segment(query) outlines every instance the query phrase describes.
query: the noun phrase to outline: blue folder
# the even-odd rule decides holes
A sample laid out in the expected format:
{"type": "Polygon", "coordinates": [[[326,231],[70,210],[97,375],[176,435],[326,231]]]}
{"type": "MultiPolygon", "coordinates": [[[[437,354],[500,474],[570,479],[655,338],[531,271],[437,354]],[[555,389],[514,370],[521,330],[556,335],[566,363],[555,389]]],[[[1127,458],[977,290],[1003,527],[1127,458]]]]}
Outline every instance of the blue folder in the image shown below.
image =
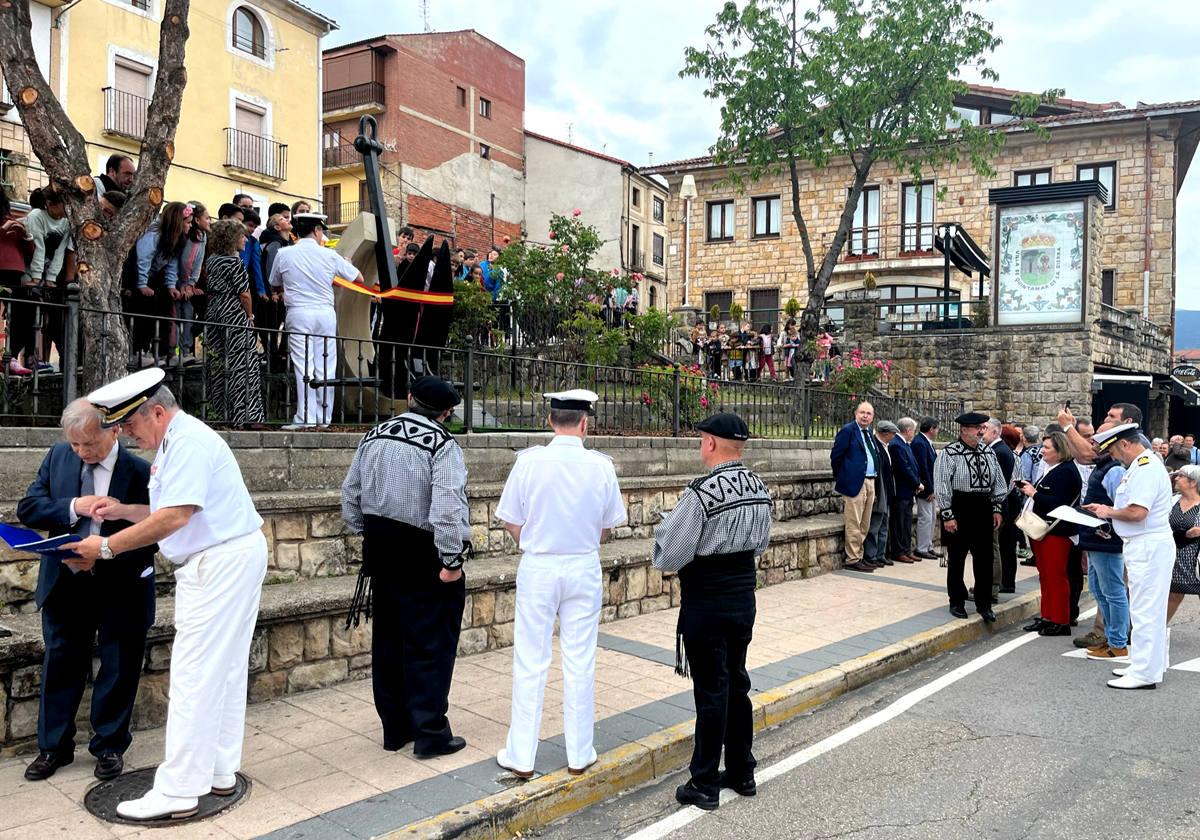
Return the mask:
{"type": "Polygon", "coordinates": [[[63,559],[77,557],[76,552],[60,549],[61,545],[80,541],[80,536],[73,534],[67,534],[55,537],[45,538],[35,531],[18,526],[0,523],[0,539],[14,550],[42,555],[52,559],[63,559]]]}

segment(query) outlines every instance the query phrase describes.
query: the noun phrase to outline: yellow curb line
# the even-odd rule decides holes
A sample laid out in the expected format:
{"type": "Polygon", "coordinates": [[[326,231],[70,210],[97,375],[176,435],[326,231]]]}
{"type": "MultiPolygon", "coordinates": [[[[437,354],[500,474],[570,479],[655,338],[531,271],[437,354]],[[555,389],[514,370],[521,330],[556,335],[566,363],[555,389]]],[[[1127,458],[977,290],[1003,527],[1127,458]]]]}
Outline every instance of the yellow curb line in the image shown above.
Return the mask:
{"type": "MultiPolygon", "coordinates": [[[[379,836],[383,840],[450,840],[504,840],[543,826],[651,780],[666,775],[689,763],[694,741],[694,719],[656,732],[607,752],[582,776],[572,776],[563,768],[507,790],[379,836]]],[[[996,607],[997,623],[989,626],[977,617],[967,621],[960,620],[908,637],[902,641],[755,695],[752,699],[755,731],[775,726],[857,688],[903,670],[919,662],[1035,615],[1040,610],[1040,593],[1035,590],[996,607]]]]}

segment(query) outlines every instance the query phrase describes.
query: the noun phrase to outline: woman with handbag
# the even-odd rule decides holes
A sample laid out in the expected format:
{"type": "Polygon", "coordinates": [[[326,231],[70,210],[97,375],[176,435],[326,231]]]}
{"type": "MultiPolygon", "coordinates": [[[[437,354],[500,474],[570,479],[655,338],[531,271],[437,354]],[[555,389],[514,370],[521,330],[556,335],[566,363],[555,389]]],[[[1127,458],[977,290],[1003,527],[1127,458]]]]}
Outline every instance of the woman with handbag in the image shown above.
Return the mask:
{"type": "Polygon", "coordinates": [[[1060,520],[1047,518],[1050,512],[1060,506],[1074,506],[1080,498],[1082,483],[1078,470],[1074,468],[1066,435],[1059,430],[1044,435],[1042,454],[1044,469],[1036,485],[1024,480],[1017,487],[1029,500],[1016,525],[1030,537],[1038,571],[1041,593],[1041,616],[1023,629],[1044,636],[1070,636],[1070,587],[1067,568],[1073,540],[1077,532],[1077,525],[1060,520]]]}
{"type": "Polygon", "coordinates": [[[1176,557],[1168,599],[1167,620],[1168,625],[1187,594],[1200,595],[1200,577],[1197,566],[1197,560],[1200,555],[1200,465],[1187,465],[1174,472],[1174,487],[1180,494],[1169,515],[1169,521],[1176,543],[1176,557]]]}

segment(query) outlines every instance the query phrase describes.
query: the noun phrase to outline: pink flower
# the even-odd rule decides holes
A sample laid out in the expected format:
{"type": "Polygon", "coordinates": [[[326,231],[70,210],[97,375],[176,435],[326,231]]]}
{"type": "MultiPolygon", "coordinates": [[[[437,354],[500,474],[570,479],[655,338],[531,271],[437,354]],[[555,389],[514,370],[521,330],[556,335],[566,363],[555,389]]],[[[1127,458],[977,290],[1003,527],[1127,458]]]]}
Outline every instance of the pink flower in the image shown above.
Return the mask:
{"type": "Polygon", "coordinates": [[[582,210],[578,208],[575,208],[572,215],[575,217],[578,217],[582,215],[582,210]]]}
{"type": "Polygon", "coordinates": [[[552,229],[549,233],[549,237],[552,241],[556,238],[556,234],[552,229]]]}
{"type": "Polygon", "coordinates": [[[701,396],[699,401],[701,406],[705,408],[709,407],[709,402],[706,396],[701,396]]]}
{"type": "Polygon", "coordinates": [[[505,235],[502,240],[504,244],[508,245],[511,241],[511,237],[507,235],[505,235]]]}
{"type": "Polygon", "coordinates": [[[565,254],[569,253],[569,249],[570,250],[568,245],[565,244],[561,246],[561,251],[564,255],[565,254]]]}
{"type": "Polygon", "coordinates": [[[618,268],[613,268],[611,271],[611,276],[615,278],[620,276],[620,272],[618,268]]]}
{"type": "Polygon", "coordinates": [[[561,281],[563,280],[565,276],[563,272],[559,272],[555,275],[556,279],[556,280],[561,281]]]}

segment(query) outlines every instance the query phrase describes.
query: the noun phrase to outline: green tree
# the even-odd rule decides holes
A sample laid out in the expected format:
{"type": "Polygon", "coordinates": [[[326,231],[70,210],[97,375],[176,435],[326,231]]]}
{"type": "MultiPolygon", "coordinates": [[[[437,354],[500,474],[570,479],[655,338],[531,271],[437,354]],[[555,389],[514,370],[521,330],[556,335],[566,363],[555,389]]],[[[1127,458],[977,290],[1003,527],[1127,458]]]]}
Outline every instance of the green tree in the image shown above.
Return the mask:
{"type": "MultiPolygon", "coordinates": [[[[790,179],[793,220],[801,238],[808,284],[808,299],[801,321],[801,336],[816,337],[827,288],[853,222],[854,213],[873,166],[882,160],[906,168],[918,182],[923,170],[965,157],[979,174],[993,175],[990,163],[1004,141],[1004,134],[970,124],[955,111],[955,97],[967,89],[959,74],[969,68],[988,81],[998,78],[986,61],[1001,41],[971,0],[817,0],[808,10],[798,9],[796,0],[751,0],[741,6],[728,1],[706,31],[708,44],[704,49],[687,48],[682,76],[705,80],[707,96],[721,102],[721,133],[713,149],[716,163],[730,167],[730,178],[737,187],[786,171],[790,179]],[[834,235],[823,253],[817,254],[801,202],[800,167],[804,161],[821,170],[834,160],[848,159],[854,172],[834,235]]],[[[1043,96],[1022,95],[1014,99],[1012,110],[1021,117],[1032,115],[1043,100],[1059,94],[1051,90],[1043,96]]]]}

